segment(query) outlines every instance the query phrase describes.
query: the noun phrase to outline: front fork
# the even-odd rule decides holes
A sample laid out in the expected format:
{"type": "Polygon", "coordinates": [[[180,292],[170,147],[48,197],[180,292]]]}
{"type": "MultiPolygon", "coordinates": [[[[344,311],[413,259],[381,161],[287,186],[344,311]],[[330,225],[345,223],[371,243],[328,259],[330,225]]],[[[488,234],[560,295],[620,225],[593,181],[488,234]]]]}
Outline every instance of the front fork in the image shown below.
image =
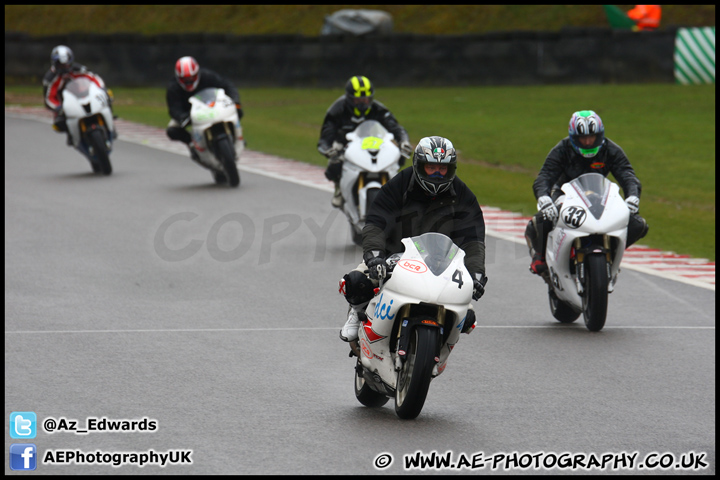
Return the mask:
{"type": "MultiPolygon", "coordinates": [[[[589,237],[579,237],[574,240],[570,254],[570,269],[575,281],[579,296],[583,296],[585,289],[586,279],[585,256],[591,253],[604,253],[606,260],[606,274],[611,278],[612,252],[610,244],[610,239],[608,235],[597,235],[589,237]]],[[[611,287],[613,282],[610,282],[611,287]]]]}

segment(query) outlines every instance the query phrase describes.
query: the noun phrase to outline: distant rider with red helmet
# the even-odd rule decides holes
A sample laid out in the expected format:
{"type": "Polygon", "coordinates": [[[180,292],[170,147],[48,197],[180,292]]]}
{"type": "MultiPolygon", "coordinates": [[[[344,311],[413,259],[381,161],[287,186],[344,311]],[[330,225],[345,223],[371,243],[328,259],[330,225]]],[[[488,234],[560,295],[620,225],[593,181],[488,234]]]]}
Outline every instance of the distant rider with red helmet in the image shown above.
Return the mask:
{"type": "Polygon", "coordinates": [[[238,91],[232,83],[210,69],[200,67],[196,59],[191,56],[184,56],[177,60],[175,66],[175,79],[167,86],[166,101],[171,119],[166,130],[167,136],[172,140],[177,140],[186,144],[190,150],[192,159],[199,163],[199,158],[191,145],[191,135],[185,128],[190,125],[190,112],[191,106],[188,99],[205,88],[222,88],[225,92],[235,103],[239,119],[243,117],[243,112],[238,91]]]}

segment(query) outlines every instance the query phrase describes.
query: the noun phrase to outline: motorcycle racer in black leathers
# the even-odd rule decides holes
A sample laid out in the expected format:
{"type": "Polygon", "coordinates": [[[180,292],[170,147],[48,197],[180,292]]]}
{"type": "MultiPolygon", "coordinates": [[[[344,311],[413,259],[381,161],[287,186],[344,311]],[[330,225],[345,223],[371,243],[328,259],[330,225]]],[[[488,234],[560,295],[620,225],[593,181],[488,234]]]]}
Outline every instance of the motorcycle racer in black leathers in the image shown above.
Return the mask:
{"type": "Polygon", "coordinates": [[[171,119],[166,130],[167,136],[172,140],[178,140],[188,145],[193,160],[199,163],[199,157],[191,146],[191,134],[185,129],[189,125],[191,105],[188,100],[198,92],[206,88],[222,88],[225,92],[235,103],[239,119],[243,117],[243,112],[238,91],[232,83],[210,69],[200,67],[194,57],[186,56],[177,60],[175,67],[175,79],[167,85],[166,102],[171,119]]]}
{"type": "Polygon", "coordinates": [[[611,173],[621,186],[630,212],[626,249],[648,233],[648,226],[645,220],[638,215],[639,204],[642,187],[623,149],[604,135],[604,126],[601,119],[593,110],[576,111],[570,120],[568,137],[561,140],[549,153],[533,185],[533,190],[538,202],[538,213],[528,222],[525,235],[532,259],[530,268],[531,272],[542,276],[548,271],[545,261],[545,251],[548,235],[558,214],[558,208],[554,202],[562,195],[561,186],[585,173],[599,173],[606,177],[611,173]]]}
{"type": "Polygon", "coordinates": [[[394,135],[396,141],[400,147],[402,157],[399,165],[404,166],[404,162],[412,153],[412,149],[407,132],[397,121],[393,114],[381,103],[374,99],[374,88],[370,81],[364,76],[354,76],[347,82],[345,94],[337,99],[328,109],[321,128],[320,138],[317,145],[318,151],[328,158],[328,164],[325,174],[326,178],[335,183],[335,192],[332,203],[335,208],[342,208],[343,201],[340,191],[339,184],[342,172],[343,152],[344,148],[347,143],[346,134],[354,130],[361,123],[366,120],[376,120],[394,135]]]}
{"type": "MultiPolygon", "coordinates": [[[[484,293],[487,278],[485,274],[485,223],[482,211],[476,197],[463,181],[455,175],[457,166],[457,156],[453,144],[446,138],[434,136],[421,139],[413,154],[413,167],[403,170],[382,187],[369,210],[363,232],[363,262],[355,270],[344,276],[340,283],[340,289],[350,305],[347,321],[340,334],[341,340],[348,341],[356,340],[359,323],[357,312],[361,310],[374,295],[377,279],[384,275],[385,259],[392,254],[404,251],[401,239],[431,232],[443,233],[465,251],[465,265],[472,278],[474,286],[473,299],[478,300],[484,293]]],[[[473,324],[473,319],[463,331],[468,334],[473,324]]]]}

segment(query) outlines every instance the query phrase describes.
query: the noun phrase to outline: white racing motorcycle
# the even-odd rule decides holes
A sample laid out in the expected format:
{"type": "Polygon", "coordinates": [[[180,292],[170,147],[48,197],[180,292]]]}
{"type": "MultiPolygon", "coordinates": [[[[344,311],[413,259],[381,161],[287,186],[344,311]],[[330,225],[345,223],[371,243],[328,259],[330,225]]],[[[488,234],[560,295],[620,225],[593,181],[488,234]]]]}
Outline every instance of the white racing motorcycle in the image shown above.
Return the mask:
{"type": "Polygon", "coordinates": [[[401,155],[400,150],[397,145],[393,142],[394,136],[384,128],[382,124],[374,120],[365,120],[355,130],[346,134],[348,142],[345,148],[340,188],[344,201],[343,210],[349,221],[353,242],[357,245],[362,245],[362,232],[369,207],[374,200],[381,187],[398,172],[401,155]]]}
{"type": "Polygon", "coordinates": [[[465,253],[446,236],[438,233],[427,233],[416,237],[402,239],[406,250],[387,259],[388,280],[380,284],[379,292],[370,301],[365,311],[359,313],[361,324],[358,340],[349,343],[353,353],[358,357],[355,372],[355,394],[361,404],[371,407],[383,406],[390,398],[395,398],[395,412],[402,419],[413,419],[419,415],[425,402],[431,380],[443,372],[446,367],[449,354],[458,341],[461,331],[474,329],[475,315],[470,303],[473,293],[473,282],[464,264],[465,253]]]}
{"type": "Polygon", "coordinates": [[[563,185],[564,197],[558,199],[562,204],[556,224],[549,234],[546,251],[547,273],[544,277],[549,286],[549,300],[551,312],[556,319],[564,323],[574,322],[583,313],[585,324],[589,331],[598,331],[603,328],[606,320],[609,293],[613,291],[626,245],[629,210],[619,191],[619,186],[598,173],[587,173],[563,185]]]}
{"type": "Polygon", "coordinates": [[[192,127],[192,146],[198,155],[200,164],[211,171],[216,184],[226,184],[232,187],[239,186],[240,178],[236,163],[244,149],[243,133],[234,101],[220,88],[208,88],[200,91],[189,99],[191,105],[190,120],[192,127]]]}
{"type": "Polygon", "coordinates": [[[69,82],[62,91],[63,103],[63,111],[65,115],[67,127],[74,147],[84,155],[90,162],[93,172],[109,175],[113,172],[109,157],[114,139],[114,121],[107,92],[88,78],[80,77],[69,82]]]}

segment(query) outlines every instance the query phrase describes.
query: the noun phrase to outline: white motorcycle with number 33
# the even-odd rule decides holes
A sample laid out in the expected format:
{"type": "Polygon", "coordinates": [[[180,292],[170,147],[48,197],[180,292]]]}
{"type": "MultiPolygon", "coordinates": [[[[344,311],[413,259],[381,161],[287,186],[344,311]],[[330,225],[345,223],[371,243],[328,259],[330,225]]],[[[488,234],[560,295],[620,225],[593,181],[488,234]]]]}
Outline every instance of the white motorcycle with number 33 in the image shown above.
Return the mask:
{"type": "Polygon", "coordinates": [[[549,283],[549,299],[551,312],[556,319],[564,323],[574,322],[583,313],[585,324],[590,331],[600,331],[603,327],[607,316],[608,294],[613,291],[627,242],[627,229],[630,212],[619,192],[619,186],[598,173],[588,173],[581,176],[561,186],[565,196],[557,200],[562,203],[556,223],[548,236],[546,255],[548,270],[545,280],[549,283]]]}
{"type": "Polygon", "coordinates": [[[393,255],[387,259],[388,280],[380,284],[379,292],[370,301],[365,311],[359,313],[361,324],[358,340],[349,343],[357,358],[355,380],[355,393],[359,402],[370,407],[381,407],[391,398],[395,399],[396,414],[402,419],[413,419],[419,415],[425,402],[431,380],[443,372],[450,354],[464,328],[467,332],[474,328],[475,314],[470,304],[473,293],[473,282],[464,264],[465,253],[446,236],[438,233],[428,233],[415,237],[403,239],[405,253],[393,255]]]}

